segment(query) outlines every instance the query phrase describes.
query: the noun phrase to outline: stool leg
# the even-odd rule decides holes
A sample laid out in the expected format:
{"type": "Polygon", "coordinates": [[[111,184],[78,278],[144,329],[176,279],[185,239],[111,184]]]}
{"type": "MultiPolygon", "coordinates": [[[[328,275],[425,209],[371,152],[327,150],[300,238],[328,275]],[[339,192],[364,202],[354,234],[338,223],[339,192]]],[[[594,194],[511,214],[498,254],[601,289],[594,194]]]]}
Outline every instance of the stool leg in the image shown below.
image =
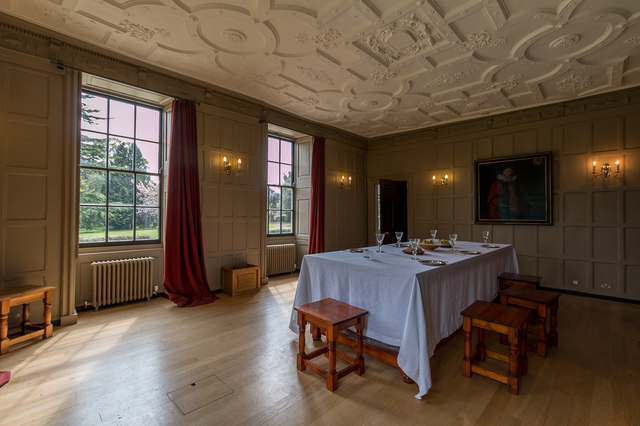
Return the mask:
{"type": "Polygon", "coordinates": [[[362,327],[363,329],[362,321],[362,317],[358,318],[355,326],[356,332],[356,358],[358,362],[358,369],[354,372],[358,375],[364,374],[365,370],[365,361],[363,355],[363,336],[362,327]]]}
{"type": "Polygon", "coordinates": [[[53,333],[53,327],[51,323],[51,305],[53,301],[53,291],[50,290],[46,292],[43,300],[44,304],[44,333],[43,338],[46,339],[51,337],[53,333]]]}
{"type": "Polygon", "coordinates": [[[525,321],[524,328],[520,330],[519,335],[519,346],[520,344],[519,356],[520,370],[519,374],[524,375],[528,375],[528,366],[527,343],[527,335],[528,335],[526,322],[525,321]]]}
{"type": "MultiPolygon", "coordinates": [[[[507,344],[507,335],[503,334],[500,334],[499,337],[500,342],[503,346],[507,344]]],[[[508,303],[508,299],[506,295],[500,295],[500,304],[505,305],[509,304],[508,303]]],[[[500,280],[501,286],[500,290],[503,290],[502,285],[502,280],[500,280]]]]}
{"type": "Polygon", "coordinates": [[[538,309],[538,331],[537,354],[541,357],[547,357],[547,347],[548,339],[547,341],[546,322],[546,306],[542,305],[538,309]]]}
{"type": "Polygon", "coordinates": [[[485,339],[485,334],[484,332],[485,330],[479,327],[477,329],[477,335],[478,339],[476,348],[477,352],[477,357],[479,361],[484,361],[486,358],[486,347],[484,343],[485,339]]]}
{"type": "Polygon", "coordinates": [[[304,363],[305,355],[305,343],[306,321],[302,312],[298,312],[297,320],[299,332],[299,340],[298,344],[299,348],[299,351],[297,355],[297,368],[299,371],[303,371],[307,368],[304,363]]]}
{"type": "Polygon", "coordinates": [[[25,302],[22,306],[22,320],[21,325],[22,333],[25,334],[27,333],[27,327],[30,323],[30,304],[25,302]]]}
{"type": "Polygon", "coordinates": [[[330,325],[327,330],[327,334],[326,336],[328,348],[329,356],[329,369],[325,374],[327,385],[327,389],[333,392],[338,388],[338,374],[336,370],[336,350],[337,332],[337,328],[332,325],[330,325]]]}
{"type": "Polygon", "coordinates": [[[553,346],[558,346],[557,321],[557,316],[558,306],[557,299],[555,303],[551,305],[550,310],[550,330],[549,337],[550,341],[553,346]]]}
{"type": "Polygon", "coordinates": [[[464,351],[464,356],[462,364],[463,376],[466,377],[471,377],[472,373],[471,368],[471,338],[472,326],[470,317],[463,317],[463,323],[464,345],[463,349],[464,351]]]}
{"type": "Polygon", "coordinates": [[[320,328],[319,328],[314,324],[310,324],[310,332],[314,341],[318,341],[322,339],[321,338],[320,328]]]}
{"type": "Polygon", "coordinates": [[[8,316],[10,309],[8,300],[0,302],[0,355],[7,353],[9,351],[10,343],[8,336],[8,316]]]}
{"type": "Polygon", "coordinates": [[[519,386],[519,355],[521,342],[518,329],[509,329],[509,343],[510,347],[509,364],[508,389],[511,394],[518,394],[519,386]]]}

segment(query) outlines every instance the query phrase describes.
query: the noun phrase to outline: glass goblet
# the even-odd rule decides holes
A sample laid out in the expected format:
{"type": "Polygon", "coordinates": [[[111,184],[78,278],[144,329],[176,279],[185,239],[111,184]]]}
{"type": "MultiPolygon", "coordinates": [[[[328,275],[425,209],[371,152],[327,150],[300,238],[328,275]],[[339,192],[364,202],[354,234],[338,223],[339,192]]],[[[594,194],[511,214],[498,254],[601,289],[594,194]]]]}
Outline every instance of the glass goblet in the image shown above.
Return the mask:
{"type": "Polygon", "coordinates": [[[378,245],[378,249],[377,252],[382,253],[381,245],[384,240],[385,234],[383,233],[377,233],[376,236],[376,240],[378,245]]]}
{"type": "Polygon", "coordinates": [[[436,229],[432,229],[431,231],[430,229],[430,234],[432,239],[435,240],[437,236],[437,231],[436,229]]]}
{"type": "Polygon", "coordinates": [[[413,239],[409,239],[413,255],[412,259],[415,260],[417,260],[417,253],[418,245],[420,240],[416,238],[411,238],[413,239]]]}
{"type": "Polygon", "coordinates": [[[456,252],[455,248],[455,244],[458,236],[456,233],[450,233],[449,236],[449,240],[452,247],[451,251],[454,253],[456,252]]]}
{"type": "Polygon", "coordinates": [[[397,240],[396,247],[400,247],[400,243],[403,235],[403,231],[396,231],[395,234],[397,240]]]}
{"type": "Polygon", "coordinates": [[[489,239],[490,231],[482,231],[482,240],[484,244],[487,244],[489,239]]]}

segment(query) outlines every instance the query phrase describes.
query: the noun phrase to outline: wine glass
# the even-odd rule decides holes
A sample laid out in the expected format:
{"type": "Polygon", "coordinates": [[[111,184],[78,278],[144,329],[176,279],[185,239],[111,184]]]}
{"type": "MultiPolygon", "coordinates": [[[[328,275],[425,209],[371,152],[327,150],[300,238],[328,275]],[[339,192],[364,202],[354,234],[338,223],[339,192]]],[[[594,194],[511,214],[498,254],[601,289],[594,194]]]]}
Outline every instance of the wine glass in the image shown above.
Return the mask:
{"type": "Polygon", "coordinates": [[[403,235],[403,231],[396,231],[395,234],[397,240],[396,247],[400,247],[400,243],[403,235]]]}
{"type": "Polygon", "coordinates": [[[376,233],[376,238],[378,246],[378,248],[377,252],[382,253],[382,251],[381,247],[383,240],[384,242],[385,234],[383,233],[376,233]]]}
{"type": "Polygon", "coordinates": [[[482,231],[482,240],[485,245],[487,244],[489,239],[490,231],[486,230],[488,231],[482,231]]]}
{"type": "Polygon", "coordinates": [[[430,229],[430,234],[432,239],[434,243],[437,243],[436,239],[437,235],[437,231],[436,229],[432,229],[431,231],[430,229]]]}
{"type": "Polygon", "coordinates": [[[449,236],[449,240],[452,247],[451,251],[454,253],[456,252],[455,248],[455,244],[458,236],[456,233],[451,233],[447,236],[449,236]]]}
{"type": "Polygon", "coordinates": [[[418,245],[420,240],[416,238],[411,238],[413,239],[409,239],[413,255],[412,259],[415,260],[417,260],[417,253],[418,245]]]}

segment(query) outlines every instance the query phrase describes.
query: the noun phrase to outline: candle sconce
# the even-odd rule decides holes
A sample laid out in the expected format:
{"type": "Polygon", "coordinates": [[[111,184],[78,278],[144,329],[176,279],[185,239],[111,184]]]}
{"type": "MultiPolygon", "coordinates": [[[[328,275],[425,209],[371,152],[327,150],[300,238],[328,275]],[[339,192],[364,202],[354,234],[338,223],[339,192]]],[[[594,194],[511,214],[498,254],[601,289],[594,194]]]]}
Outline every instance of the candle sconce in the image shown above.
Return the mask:
{"type": "Polygon", "coordinates": [[[620,161],[616,159],[615,166],[615,171],[612,167],[610,163],[606,162],[603,162],[598,171],[597,166],[597,162],[593,160],[592,167],[592,174],[593,178],[597,178],[606,179],[611,176],[616,177],[620,174],[620,161]]]}
{"type": "Polygon", "coordinates": [[[352,177],[350,176],[349,176],[342,175],[338,176],[338,181],[339,185],[343,188],[347,188],[351,186],[352,182],[352,177]]]}
{"type": "Polygon", "coordinates": [[[445,174],[444,176],[439,179],[437,179],[436,175],[432,175],[432,182],[434,187],[439,185],[442,189],[448,185],[449,178],[448,174],[445,174]]]}
{"type": "MultiPolygon", "coordinates": [[[[223,169],[226,175],[230,175],[232,171],[233,166],[230,160],[228,160],[227,156],[223,156],[223,169]]],[[[239,175],[242,169],[242,160],[243,159],[239,158],[237,160],[237,164],[235,173],[239,175]]]]}

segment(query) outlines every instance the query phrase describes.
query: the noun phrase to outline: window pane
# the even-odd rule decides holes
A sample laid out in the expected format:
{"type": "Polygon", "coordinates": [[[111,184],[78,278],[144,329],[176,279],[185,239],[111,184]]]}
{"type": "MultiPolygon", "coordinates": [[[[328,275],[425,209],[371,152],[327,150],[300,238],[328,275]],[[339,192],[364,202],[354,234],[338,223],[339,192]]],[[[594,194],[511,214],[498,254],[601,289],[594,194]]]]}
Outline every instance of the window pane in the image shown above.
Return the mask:
{"type": "Polygon", "coordinates": [[[288,164],[292,164],[292,149],[293,145],[292,143],[288,141],[282,140],[281,143],[281,162],[284,163],[288,164]]]}
{"type": "Polygon", "coordinates": [[[80,206],[79,213],[79,243],[94,243],[105,242],[105,231],[106,207],[100,207],[80,206]]]}
{"type": "Polygon", "coordinates": [[[134,137],[134,104],[123,102],[112,99],[110,100],[109,121],[109,133],[111,134],[128,137],[134,137]]]}
{"type": "Polygon", "coordinates": [[[127,205],[132,206],[134,201],[134,173],[114,172],[109,172],[109,204],[122,205],[127,205]]]}
{"type": "Polygon", "coordinates": [[[133,240],[133,217],[134,209],[131,207],[110,207],[108,213],[108,218],[109,222],[108,229],[108,240],[112,241],[133,240]]]}
{"type": "Polygon", "coordinates": [[[159,134],[160,112],[159,110],[138,106],[137,105],[136,118],[136,138],[157,142],[159,141],[159,134]]]}
{"type": "Polygon", "coordinates": [[[283,211],[282,214],[281,218],[282,224],[282,233],[293,233],[292,212],[290,211],[283,211]]]}
{"type": "Polygon", "coordinates": [[[136,208],[136,240],[153,240],[159,238],[159,225],[160,219],[159,208],[136,208]]]}
{"type": "Polygon", "coordinates": [[[112,168],[126,170],[133,170],[134,148],[133,140],[124,138],[109,137],[109,168],[112,168]]]}
{"type": "Polygon", "coordinates": [[[136,205],[141,206],[159,206],[160,193],[159,190],[159,176],[140,175],[136,175],[136,205]]]}
{"type": "Polygon", "coordinates": [[[277,163],[269,162],[268,165],[268,179],[267,183],[271,185],[279,185],[279,164],[277,163]]]}
{"type": "Polygon", "coordinates": [[[269,137],[268,140],[268,161],[272,161],[277,162],[279,161],[279,149],[280,147],[279,140],[274,138],[269,137]]]}
{"type": "Polygon", "coordinates": [[[278,211],[269,211],[268,214],[268,233],[271,234],[279,234],[281,233],[280,228],[280,212],[278,211]]]}
{"type": "Polygon", "coordinates": [[[107,98],[101,97],[86,93],[82,93],[81,108],[81,128],[87,130],[92,130],[107,133],[107,98]]]}
{"type": "Polygon", "coordinates": [[[93,204],[106,205],[106,189],[107,175],[106,171],[86,169],[81,169],[80,174],[80,204],[93,204]]]}
{"type": "Polygon", "coordinates": [[[152,173],[158,173],[159,145],[156,143],[136,141],[135,160],[135,171],[142,171],[152,173]]]}
{"type": "Polygon", "coordinates": [[[280,184],[283,185],[287,185],[291,186],[293,181],[292,176],[292,166],[282,164],[280,168],[281,177],[281,181],[280,184]]]}
{"type": "Polygon", "coordinates": [[[281,207],[281,200],[280,196],[281,192],[281,188],[276,186],[269,186],[268,189],[268,209],[278,209],[278,211],[281,207]]]}
{"type": "Polygon", "coordinates": [[[83,131],[81,133],[81,141],[80,164],[82,166],[99,167],[104,168],[106,164],[106,152],[107,144],[105,135],[98,133],[83,131]]]}
{"type": "Polygon", "coordinates": [[[293,210],[293,189],[289,188],[282,188],[282,209],[285,210],[293,210]]]}

